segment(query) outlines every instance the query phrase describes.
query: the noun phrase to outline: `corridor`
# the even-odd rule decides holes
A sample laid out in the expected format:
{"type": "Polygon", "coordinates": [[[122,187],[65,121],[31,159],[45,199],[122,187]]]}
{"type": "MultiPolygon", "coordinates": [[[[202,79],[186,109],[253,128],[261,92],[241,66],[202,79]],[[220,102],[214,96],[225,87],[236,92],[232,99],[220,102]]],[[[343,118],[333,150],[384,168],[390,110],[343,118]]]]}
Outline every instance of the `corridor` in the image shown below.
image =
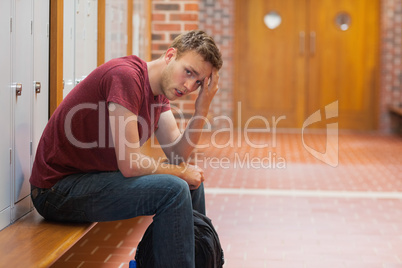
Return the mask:
{"type": "MultiPolygon", "coordinates": [[[[333,167],[312,156],[306,148],[322,153],[326,152],[326,132],[305,134],[288,131],[279,131],[275,133],[253,133],[241,134],[219,133],[203,136],[205,148],[197,151],[197,164],[205,169],[207,212],[219,234],[225,255],[225,268],[249,267],[354,267],[402,267],[402,138],[397,136],[350,132],[339,132],[338,146],[327,149],[330,161],[338,160],[337,166],[333,167]]],[[[135,249],[152,217],[143,217],[124,221],[100,223],[55,263],[52,267],[128,267],[128,262],[135,256],[135,249]]]]}

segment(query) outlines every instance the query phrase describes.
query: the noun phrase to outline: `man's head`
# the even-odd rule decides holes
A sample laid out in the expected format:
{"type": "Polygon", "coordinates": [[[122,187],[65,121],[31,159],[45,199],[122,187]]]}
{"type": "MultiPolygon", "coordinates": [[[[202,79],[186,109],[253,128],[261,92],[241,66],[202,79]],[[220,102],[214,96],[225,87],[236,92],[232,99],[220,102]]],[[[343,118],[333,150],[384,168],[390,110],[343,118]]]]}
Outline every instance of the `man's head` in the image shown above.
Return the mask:
{"type": "Polygon", "coordinates": [[[175,38],[170,47],[175,48],[177,52],[176,53],[176,59],[178,59],[185,53],[189,51],[193,51],[199,54],[206,62],[211,62],[212,66],[218,70],[222,67],[223,62],[221,53],[215,43],[212,37],[211,37],[201,30],[194,30],[180,35],[175,38]]]}
{"type": "Polygon", "coordinates": [[[204,32],[199,30],[184,33],[178,36],[160,59],[164,64],[164,68],[161,73],[161,79],[156,94],[164,94],[169,100],[173,100],[177,98],[190,93],[196,90],[205,83],[209,83],[213,80],[217,79],[217,72],[222,66],[222,59],[221,54],[213,39],[204,32]]]}

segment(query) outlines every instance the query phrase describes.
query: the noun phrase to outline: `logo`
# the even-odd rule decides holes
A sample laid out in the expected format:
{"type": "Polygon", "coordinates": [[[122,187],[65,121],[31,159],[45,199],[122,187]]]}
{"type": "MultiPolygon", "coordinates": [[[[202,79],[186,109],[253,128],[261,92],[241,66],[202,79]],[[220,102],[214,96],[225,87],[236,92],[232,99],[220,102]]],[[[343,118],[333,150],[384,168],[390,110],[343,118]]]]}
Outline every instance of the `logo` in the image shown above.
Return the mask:
{"type": "MultiPolygon", "coordinates": [[[[317,122],[322,121],[321,114],[320,110],[318,110],[308,117],[303,124],[302,131],[302,140],[304,148],[312,155],[317,159],[333,167],[337,167],[339,160],[339,151],[338,128],[338,123],[330,123],[326,125],[327,134],[326,139],[326,149],[324,153],[319,152],[310,147],[305,143],[304,136],[304,132],[306,127],[312,124],[317,122]]],[[[325,120],[338,117],[338,100],[332,103],[325,106],[325,120]]]]}

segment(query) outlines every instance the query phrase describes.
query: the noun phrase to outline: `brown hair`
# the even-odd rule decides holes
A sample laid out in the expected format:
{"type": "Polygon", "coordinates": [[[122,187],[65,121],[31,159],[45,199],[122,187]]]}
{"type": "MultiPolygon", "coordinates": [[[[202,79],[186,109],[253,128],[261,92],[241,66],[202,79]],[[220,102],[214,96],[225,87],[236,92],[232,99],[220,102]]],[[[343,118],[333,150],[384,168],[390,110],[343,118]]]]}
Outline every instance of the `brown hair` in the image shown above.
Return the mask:
{"type": "Polygon", "coordinates": [[[192,50],[196,52],[203,57],[204,60],[211,63],[215,68],[219,70],[222,66],[223,62],[221,53],[216,45],[214,39],[201,30],[193,30],[186,33],[181,34],[174,39],[170,47],[175,48],[177,52],[176,58],[179,59],[183,53],[192,50]]]}

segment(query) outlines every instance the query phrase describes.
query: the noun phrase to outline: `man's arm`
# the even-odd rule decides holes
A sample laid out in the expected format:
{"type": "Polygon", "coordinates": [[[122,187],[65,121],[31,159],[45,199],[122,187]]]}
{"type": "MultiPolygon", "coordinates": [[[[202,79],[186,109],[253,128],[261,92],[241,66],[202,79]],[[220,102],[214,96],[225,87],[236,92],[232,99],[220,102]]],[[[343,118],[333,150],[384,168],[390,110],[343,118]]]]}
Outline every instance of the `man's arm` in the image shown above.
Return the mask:
{"type": "Polygon", "coordinates": [[[172,112],[168,111],[161,114],[158,124],[158,129],[155,134],[165,153],[170,162],[176,164],[177,160],[186,162],[197,144],[198,144],[206,118],[208,114],[210,104],[218,89],[219,74],[217,70],[213,69],[210,83],[208,84],[209,78],[205,78],[204,82],[200,90],[199,95],[195,103],[195,112],[188,124],[184,132],[180,133],[175,119],[172,112]]]}
{"type": "Polygon", "coordinates": [[[118,166],[121,173],[126,177],[132,177],[153,174],[170,174],[181,178],[189,184],[190,189],[197,189],[203,180],[203,176],[202,172],[199,168],[183,163],[179,165],[173,165],[165,163],[159,163],[152,158],[141,153],[140,150],[140,142],[137,123],[138,117],[133,113],[121,105],[114,103],[110,103],[108,107],[109,111],[109,118],[118,166]]]}

